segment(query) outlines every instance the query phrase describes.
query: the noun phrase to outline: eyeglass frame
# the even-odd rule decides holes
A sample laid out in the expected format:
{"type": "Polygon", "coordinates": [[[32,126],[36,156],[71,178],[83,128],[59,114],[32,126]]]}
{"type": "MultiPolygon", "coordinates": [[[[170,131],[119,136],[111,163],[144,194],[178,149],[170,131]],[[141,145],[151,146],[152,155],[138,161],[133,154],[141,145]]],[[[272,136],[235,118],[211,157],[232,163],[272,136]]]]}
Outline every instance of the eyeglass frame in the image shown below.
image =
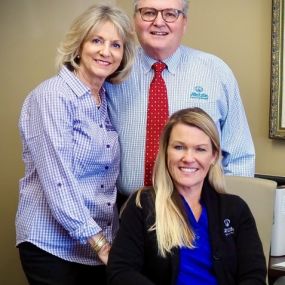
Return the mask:
{"type": "Polygon", "coordinates": [[[160,11],[163,20],[167,23],[172,23],[176,22],[180,15],[181,13],[184,17],[185,15],[185,13],[181,10],[173,8],[169,8],[163,9],[157,10],[159,9],[148,7],[141,7],[136,9],[136,12],[140,12],[141,19],[146,22],[154,22],[156,19],[160,11]],[[154,19],[150,20],[145,20],[143,17],[141,11],[144,9],[150,9],[156,12],[154,19]],[[175,11],[177,14],[177,16],[174,21],[168,21],[164,19],[164,18],[163,12],[165,11],[168,10],[175,11]]]}

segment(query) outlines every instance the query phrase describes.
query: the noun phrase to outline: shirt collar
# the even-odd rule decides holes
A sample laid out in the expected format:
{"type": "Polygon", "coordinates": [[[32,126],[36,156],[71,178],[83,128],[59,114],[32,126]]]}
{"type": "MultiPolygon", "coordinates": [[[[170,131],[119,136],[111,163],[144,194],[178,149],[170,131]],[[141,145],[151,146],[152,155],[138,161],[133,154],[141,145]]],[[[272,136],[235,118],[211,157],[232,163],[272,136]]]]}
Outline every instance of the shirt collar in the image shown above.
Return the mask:
{"type": "MultiPolygon", "coordinates": [[[[73,91],[77,97],[81,97],[86,94],[90,94],[91,96],[91,90],[83,83],[81,81],[78,77],[65,66],[63,66],[59,72],[58,76],[60,76],[73,91]]],[[[105,90],[102,86],[100,90],[100,94],[102,97],[105,93],[105,90]]]]}
{"type": "MultiPolygon", "coordinates": [[[[171,74],[175,75],[176,71],[181,59],[181,47],[177,47],[179,48],[169,57],[162,61],[167,65],[167,69],[171,74]]],[[[142,61],[142,65],[145,73],[149,72],[151,70],[152,66],[157,60],[154,59],[147,55],[144,50],[140,47],[138,50],[139,57],[142,61]]]]}

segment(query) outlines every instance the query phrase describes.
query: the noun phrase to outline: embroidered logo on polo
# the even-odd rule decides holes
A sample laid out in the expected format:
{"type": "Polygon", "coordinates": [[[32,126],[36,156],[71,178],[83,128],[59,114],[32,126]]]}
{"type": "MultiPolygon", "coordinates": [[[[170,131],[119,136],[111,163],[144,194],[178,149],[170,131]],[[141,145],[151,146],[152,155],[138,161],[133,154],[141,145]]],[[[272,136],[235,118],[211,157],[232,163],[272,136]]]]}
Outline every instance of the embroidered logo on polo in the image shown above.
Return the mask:
{"type": "Polygon", "coordinates": [[[229,236],[234,234],[235,231],[233,227],[230,225],[231,223],[230,219],[225,219],[224,222],[225,227],[224,228],[224,232],[225,236],[229,236]]]}
{"type": "Polygon", "coordinates": [[[195,86],[194,89],[194,91],[192,92],[190,97],[194,99],[197,99],[208,100],[208,94],[205,93],[203,87],[201,86],[195,86]]]}

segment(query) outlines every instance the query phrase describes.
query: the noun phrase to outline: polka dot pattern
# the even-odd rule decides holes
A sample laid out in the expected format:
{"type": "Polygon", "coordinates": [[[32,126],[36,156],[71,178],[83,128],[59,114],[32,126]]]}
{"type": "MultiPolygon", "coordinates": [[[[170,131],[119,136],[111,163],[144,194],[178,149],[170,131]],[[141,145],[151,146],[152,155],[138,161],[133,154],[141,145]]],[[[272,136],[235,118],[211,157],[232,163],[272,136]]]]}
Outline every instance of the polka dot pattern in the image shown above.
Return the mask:
{"type": "Polygon", "coordinates": [[[145,164],[144,186],[152,186],[152,173],[155,159],[158,151],[160,134],[168,118],[169,113],[168,110],[168,106],[167,91],[165,82],[162,76],[162,71],[166,68],[166,64],[162,62],[155,62],[152,67],[155,73],[150,85],[149,94],[147,114],[146,139],[145,164]]]}

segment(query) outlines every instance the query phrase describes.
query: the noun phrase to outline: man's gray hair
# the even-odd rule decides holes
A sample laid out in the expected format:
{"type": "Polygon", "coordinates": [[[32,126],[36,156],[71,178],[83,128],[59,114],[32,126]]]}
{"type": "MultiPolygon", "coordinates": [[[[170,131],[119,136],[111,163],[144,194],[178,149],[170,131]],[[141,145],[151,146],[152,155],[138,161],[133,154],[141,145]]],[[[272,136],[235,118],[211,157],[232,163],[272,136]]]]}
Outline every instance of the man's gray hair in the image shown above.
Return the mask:
{"type": "MultiPolygon", "coordinates": [[[[182,11],[183,11],[185,15],[187,15],[189,8],[189,0],[181,0],[183,5],[182,11]]],[[[136,11],[138,4],[140,0],[133,0],[134,11],[136,11]]]]}

